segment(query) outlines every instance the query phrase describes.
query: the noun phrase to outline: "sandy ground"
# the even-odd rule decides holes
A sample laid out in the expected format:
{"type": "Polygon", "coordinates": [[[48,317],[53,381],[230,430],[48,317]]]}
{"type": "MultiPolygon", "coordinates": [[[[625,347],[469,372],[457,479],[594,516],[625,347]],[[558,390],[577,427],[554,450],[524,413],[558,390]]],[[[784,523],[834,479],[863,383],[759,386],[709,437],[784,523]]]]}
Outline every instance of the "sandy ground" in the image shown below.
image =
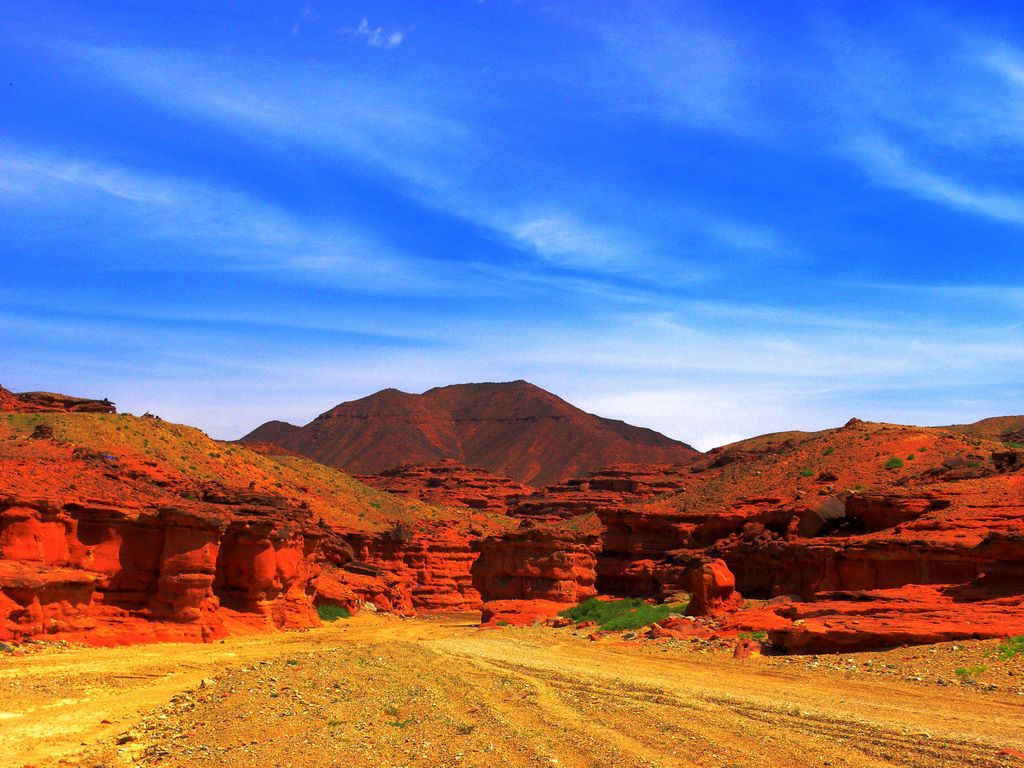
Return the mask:
{"type": "MultiPolygon", "coordinates": [[[[0,766],[345,766],[554,766],[576,768],[651,766],[1012,766],[1024,767],[1024,698],[1015,687],[939,684],[930,665],[946,663],[946,649],[905,649],[890,656],[907,666],[907,675],[884,654],[794,659],[761,658],[739,661],[726,654],[679,644],[625,644],[613,639],[592,643],[568,631],[534,628],[478,632],[469,616],[408,621],[386,616],[363,616],[318,630],[232,639],[212,645],[169,644],[111,649],[78,648],[0,659],[0,766]]],[[[990,662],[986,675],[1019,673],[990,662]]]]}

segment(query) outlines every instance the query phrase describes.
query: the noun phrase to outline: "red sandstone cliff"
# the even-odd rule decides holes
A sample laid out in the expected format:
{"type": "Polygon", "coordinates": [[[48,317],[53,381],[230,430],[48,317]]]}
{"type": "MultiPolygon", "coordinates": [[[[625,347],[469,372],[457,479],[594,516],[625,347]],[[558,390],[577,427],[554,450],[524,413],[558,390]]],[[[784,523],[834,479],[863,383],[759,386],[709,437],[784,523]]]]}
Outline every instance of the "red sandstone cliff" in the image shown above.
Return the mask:
{"type": "MultiPolygon", "coordinates": [[[[532,622],[597,593],[658,599],[690,591],[692,612],[711,615],[701,632],[767,629],[776,646],[795,652],[820,652],[1024,633],[1024,450],[1017,447],[1014,419],[995,419],[964,427],[920,428],[852,421],[842,429],[763,436],[726,447],[690,464],[620,465],[518,496],[519,484],[449,463],[394,472],[395,488],[422,498],[432,485],[449,501],[463,495],[464,507],[438,506],[373,490],[338,471],[288,451],[260,451],[213,441],[196,430],[158,420],[111,414],[112,404],[60,396],[17,396],[0,389],[0,512],[0,638],[47,636],[106,643],[169,639],[210,640],[231,631],[260,631],[316,624],[315,604],[373,605],[399,613],[483,608],[485,622],[532,622]]],[[[694,628],[678,620],[651,636],[694,628]]]]}
{"type": "Polygon", "coordinates": [[[373,475],[357,475],[357,479],[371,486],[390,493],[413,497],[430,504],[457,506],[503,512],[520,498],[534,493],[536,489],[504,475],[500,475],[477,468],[467,467],[451,459],[445,459],[433,465],[405,465],[373,475]]]}
{"type": "MultiPolygon", "coordinates": [[[[392,389],[334,407],[297,431],[285,433],[279,442],[285,447],[335,467],[357,474],[374,474],[405,464],[434,464],[441,459],[450,458],[536,486],[567,479],[619,462],[686,463],[700,454],[689,446],[653,431],[589,414],[526,381],[505,383],[466,384],[435,388],[417,396],[392,389]]],[[[265,442],[272,431],[266,424],[244,438],[265,442]]]]}
{"type": "Polygon", "coordinates": [[[481,600],[471,583],[472,541],[505,525],[506,517],[483,510],[447,511],[373,490],[328,467],[294,455],[263,455],[237,445],[216,443],[198,431],[156,419],[97,413],[9,413],[0,420],[0,639],[45,636],[108,644],[172,639],[209,640],[231,633],[316,625],[315,604],[330,603],[356,608],[366,603],[397,612],[478,608],[481,600]]]}
{"type": "MultiPolygon", "coordinates": [[[[673,481],[678,490],[656,500],[645,495],[642,482],[599,491],[584,482],[570,483],[523,500],[512,512],[571,525],[585,511],[599,520],[599,542],[595,549],[596,589],[603,594],[661,598],[695,588],[693,562],[717,557],[729,570],[713,579],[726,593],[733,587],[765,608],[738,612],[726,623],[735,630],[769,629],[776,644],[793,651],[830,651],[974,637],[995,637],[1024,632],[1024,462],[1024,451],[953,430],[854,422],[839,430],[771,436],[728,449],[686,468],[673,481]]],[[[510,595],[481,581],[485,601],[510,595]]],[[[518,549],[510,539],[505,557],[514,557],[518,549]]],[[[550,535],[550,546],[562,546],[558,535],[550,535]]],[[[532,597],[525,590],[521,598],[527,606],[532,597]]],[[[506,601],[503,611],[515,612],[506,601]]]]}

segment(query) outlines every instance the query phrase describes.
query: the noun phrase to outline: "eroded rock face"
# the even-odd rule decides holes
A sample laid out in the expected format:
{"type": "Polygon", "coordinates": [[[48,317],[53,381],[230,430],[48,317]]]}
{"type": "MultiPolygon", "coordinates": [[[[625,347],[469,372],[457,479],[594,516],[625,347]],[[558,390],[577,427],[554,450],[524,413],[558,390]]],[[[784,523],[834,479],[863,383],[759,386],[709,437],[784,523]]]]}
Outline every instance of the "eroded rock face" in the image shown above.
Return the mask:
{"type": "Polygon", "coordinates": [[[476,545],[480,554],[472,568],[473,583],[483,599],[484,622],[523,623],[513,614],[553,615],[552,606],[560,606],[559,610],[596,595],[596,554],[600,547],[600,539],[594,533],[569,530],[552,526],[531,526],[509,534],[484,538],[476,545]],[[520,612],[515,609],[515,601],[524,601],[520,612]]]}
{"type": "Polygon", "coordinates": [[[703,557],[691,558],[683,566],[684,582],[690,595],[690,600],[685,613],[691,616],[702,616],[738,610],[742,602],[742,598],[735,588],[735,578],[723,560],[703,557]]]}
{"type": "Polygon", "coordinates": [[[318,621],[312,599],[320,566],[316,553],[318,540],[296,526],[282,526],[266,521],[239,521],[229,526],[222,537],[217,556],[213,591],[223,606],[243,613],[261,615],[268,627],[296,628],[316,625],[318,621]]]}
{"type": "Polygon", "coordinates": [[[369,568],[394,575],[406,595],[401,602],[402,611],[459,611],[480,609],[481,596],[474,586],[470,570],[478,555],[471,547],[469,538],[454,531],[442,529],[428,531],[389,531],[382,535],[355,534],[349,537],[357,560],[369,568]]]}
{"type": "Polygon", "coordinates": [[[0,638],[9,639],[44,635],[105,644],[170,639],[211,640],[227,634],[225,622],[257,628],[311,627],[318,622],[312,602],[313,552],[317,536],[281,519],[246,520],[245,515],[278,513],[275,508],[223,511],[202,503],[173,508],[122,508],[107,504],[13,499],[0,499],[0,638]]]}
{"type": "Polygon", "coordinates": [[[729,631],[768,630],[775,645],[793,652],[821,652],[877,648],[909,643],[1024,633],[1024,474],[1012,448],[955,432],[852,421],[841,429],[816,434],[792,433],[748,441],[689,469],[672,495],[653,500],[631,499],[628,481],[615,485],[615,496],[575,482],[524,500],[519,507],[532,519],[572,521],[571,514],[588,511],[599,519],[596,589],[603,594],[664,599],[680,591],[691,592],[690,613],[713,613],[729,631]],[[755,608],[741,610],[738,592],[755,602],[755,608]]]}
{"type": "Polygon", "coordinates": [[[535,492],[534,488],[504,475],[489,472],[483,469],[467,467],[452,459],[447,459],[435,464],[405,465],[373,475],[361,475],[356,478],[369,485],[388,492],[413,497],[430,504],[467,507],[473,509],[505,512],[512,501],[535,492]]]}
{"type": "Polygon", "coordinates": [[[74,397],[62,394],[43,392],[30,392],[15,394],[0,386],[0,412],[34,412],[38,413],[49,412],[104,413],[109,414],[116,413],[115,404],[106,399],[100,400],[88,398],[74,397]]]}
{"type": "MultiPolygon", "coordinates": [[[[210,640],[228,633],[314,625],[317,603],[397,612],[482,609],[485,624],[531,623],[596,594],[664,599],[685,590],[700,621],[661,626],[654,634],[768,629],[774,645],[797,653],[861,649],[966,637],[993,637],[1024,632],[1024,468],[1017,449],[965,433],[859,423],[813,435],[789,433],[746,441],[694,466],[618,466],[520,496],[510,492],[516,485],[468,477],[458,465],[407,469],[395,474],[415,495],[430,487],[466,508],[454,514],[359,487],[343,498],[363,500],[348,519],[366,519],[363,526],[329,524],[309,510],[311,500],[325,517],[333,508],[309,494],[306,482],[321,482],[316,466],[289,488],[276,479],[295,457],[266,452],[247,468],[265,473],[260,486],[247,475],[222,484],[195,480],[151,452],[114,455],[68,443],[68,436],[87,416],[5,420],[23,431],[0,442],[0,637],[51,636],[110,643],[168,639],[210,640]],[[738,611],[741,591],[756,606],[738,611]],[[393,518],[373,517],[390,506],[393,518]]],[[[95,421],[134,436],[144,436],[128,417],[95,421]]],[[[0,406],[42,407],[0,390],[0,406]]],[[[157,442],[181,435],[170,430],[144,433],[157,442]]],[[[219,455],[222,446],[206,441],[201,456],[219,455]]],[[[206,466],[207,477],[237,460],[206,466]]],[[[334,473],[334,488],[355,485],[334,473]]]]}

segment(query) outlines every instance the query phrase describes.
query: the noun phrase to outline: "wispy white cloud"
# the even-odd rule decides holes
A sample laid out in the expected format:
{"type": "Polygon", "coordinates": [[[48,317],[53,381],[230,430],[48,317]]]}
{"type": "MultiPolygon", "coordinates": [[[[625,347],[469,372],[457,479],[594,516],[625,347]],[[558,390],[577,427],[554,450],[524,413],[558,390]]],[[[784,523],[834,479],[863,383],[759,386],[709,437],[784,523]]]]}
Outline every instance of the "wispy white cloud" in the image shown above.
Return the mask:
{"type": "Polygon", "coordinates": [[[750,136],[765,128],[755,124],[750,90],[757,80],[757,72],[740,39],[692,19],[683,20],[642,15],[607,20],[596,30],[607,51],[606,61],[592,85],[599,90],[607,90],[612,103],[637,111],[657,114],[676,122],[750,136]],[[636,99],[627,98],[628,93],[636,93],[636,99]]]}
{"type": "Polygon", "coordinates": [[[641,258],[644,249],[637,243],[631,241],[628,235],[606,228],[585,223],[568,214],[556,213],[537,213],[508,224],[505,228],[515,240],[528,246],[542,257],[562,266],[573,267],[585,267],[602,271],[619,271],[636,267],[641,258]]]}
{"type": "Polygon", "coordinates": [[[301,10],[292,27],[291,32],[293,36],[297,36],[301,32],[302,28],[305,24],[317,19],[318,16],[311,6],[305,5],[301,10]]]}
{"type": "MultiPolygon", "coordinates": [[[[147,175],[117,166],[53,154],[0,148],[0,175],[9,181],[0,191],[10,201],[47,206],[65,220],[88,214],[80,226],[84,237],[89,227],[115,227],[121,242],[164,242],[186,246],[178,251],[173,266],[180,267],[190,264],[209,270],[274,270],[334,281],[342,280],[354,290],[433,292],[439,289],[439,282],[411,260],[393,252],[353,226],[343,228],[335,222],[324,224],[304,222],[277,208],[232,189],[193,180],[147,175]]],[[[169,265],[160,253],[151,255],[149,267],[159,269],[169,265]]],[[[145,265],[143,252],[131,253],[134,266],[145,265]]]]}
{"type": "Polygon", "coordinates": [[[1019,51],[1009,46],[1002,44],[996,44],[994,48],[983,55],[982,61],[995,72],[1001,75],[1013,86],[1020,89],[1024,89],[1024,55],[1019,51]]]}
{"type": "Polygon", "coordinates": [[[78,57],[141,98],[188,117],[220,122],[244,134],[249,141],[265,141],[269,138],[299,141],[325,152],[338,153],[374,172],[384,171],[400,181],[432,188],[443,188],[475,149],[470,132],[459,120],[446,114],[452,108],[451,99],[434,92],[427,106],[416,83],[402,83],[358,76],[338,66],[322,64],[302,68],[268,61],[210,56],[184,51],[125,48],[79,47],[70,49],[78,57]]]}
{"type": "Polygon", "coordinates": [[[954,209],[1014,224],[1024,224],[1024,196],[1013,192],[976,188],[915,165],[901,148],[879,136],[867,136],[851,142],[851,153],[866,169],[874,181],[880,185],[908,192],[919,198],[943,204],[954,209]]]}
{"type": "MultiPolygon", "coordinates": [[[[607,50],[591,88],[613,106],[640,110],[660,120],[770,144],[788,152],[850,161],[869,173],[876,183],[958,210],[1016,224],[1024,220],[1024,191],[1018,191],[1016,170],[1024,158],[1024,51],[1004,40],[983,36],[922,12],[913,17],[914,39],[895,38],[848,27],[823,13],[815,21],[817,29],[802,48],[781,47],[763,36],[715,21],[713,13],[681,19],[648,14],[618,13],[572,24],[591,25],[607,50]],[[900,147],[912,147],[914,159],[900,147]]],[[[750,230],[741,225],[732,230],[724,225],[717,230],[721,240],[748,251],[785,252],[769,233],[750,230]]]]}
{"type": "MultiPolygon", "coordinates": [[[[569,183],[542,195],[532,194],[529,181],[518,191],[481,185],[481,179],[492,178],[495,149],[463,119],[468,108],[450,87],[444,94],[413,79],[401,85],[336,69],[315,68],[307,72],[273,62],[200,56],[190,52],[96,47],[75,49],[75,54],[142,98],[189,117],[215,121],[252,141],[287,140],[309,146],[319,152],[340,156],[373,176],[388,175],[396,188],[421,205],[464,220],[491,233],[496,239],[513,241],[550,265],[617,275],[644,265],[664,283],[692,281],[701,271],[677,243],[651,242],[622,210],[602,221],[566,202],[578,196],[569,183]]],[[[760,256],[790,252],[774,230],[707,213],[696,216],[687,208],[677,218],[721,248],[760,256]]],[[[689,250],[699,249],[696,237],[689,250]]],[[[538,179],[534,187],[547,186],[538,179]]]]}
{"type": "MultiPolygon", "coordinates": [[[[877,294],[881,292],[899,295],[904,303],[908,297],[922,297],[943,302],[956,301],[958,306],[963,306],[965,302],[969,302],[975,307],[989,307],[1004,305],[1024,307],[1024,285],[1009,284],[1005,285],[908,284],[890,283],[849,283],[848,287],[870,291],[877,294]]],[[[1024,323],[1024,316],[1019,321],[1015,319],[1018,324],[1024,323]]]]}
{"type": "Polygon", "coordinates": [[[363,18],[360,23],[351,33],[355,37],[364,39],[369,47],[381,48],[386,50],[398,47],[404,40],[406,31],[398,29],[386,30],[382,26],[371,27],[367,18],[363,18]]]}
{"type": "MultiPolygon", "coordinates": [[[[61,320],[44,313],[0,312],[0,342],[10,349],[13,338],[33,349],[32,366],[18,366],[19,375],[46,369],[36,380],[21,379],[21,388],[67,383],[77,391],[102,393],[137,412],[148,410],[202,426],[218,437],[236,437],[272,416],[303,423],[342,399],[352,399],[391,385],[413,392],[456,381],[530,379],[593,412],[648,426],[703,448],[768,431],[835,426],[852,417],[909,422],[953,422],[1015,410],[1021,390],[1014,373],[1024,364],[1018,329],[997,326],[961,328],[959,316],[894,321],[889,324],[828,324],[827,315],[779,314],[769,328],[757,322],[739,325],[728,321],[728,306],[709,317],[684,310],[624,313],[610,304],[597,318],[554,326],[543,318],[496,316],[419,318],[416,336],[444,344],[362,345],[321,335],[302,341],[270,334],[255,340],[245,328],[175,325],[176,346],[167,346],[164,327],[126,323],[117,317],[61,320]],[[63,343],[89,350],[90,368],[62,371],[63,343]],[[146,369],[125,370],[134,350],[148,350],[146,369]],[[989,391],[988,402],[963,403],[965,392],[989,391]],[[180,391],[183,378],[190,382],[187,399],[180,391]],[[236,393],[243,390],[251,394],[240,404],[236,393]]],[[[297,320],[312,327],[332,327],[316,316],[297,320]]],[[[378,323],[378,330],[399,330],[405,320],[378,323]]]]}

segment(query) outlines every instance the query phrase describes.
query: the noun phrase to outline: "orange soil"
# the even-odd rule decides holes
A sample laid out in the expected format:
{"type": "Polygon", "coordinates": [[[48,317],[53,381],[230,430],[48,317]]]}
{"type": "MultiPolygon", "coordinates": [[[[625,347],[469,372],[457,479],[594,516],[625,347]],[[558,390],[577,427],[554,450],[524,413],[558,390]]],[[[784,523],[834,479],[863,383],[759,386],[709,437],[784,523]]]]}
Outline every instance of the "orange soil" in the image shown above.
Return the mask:
{"type": "Polygon", "coordinates": [[[0,659],[0,765],[303,766],[611,766],[1001,766],[1024,765],[1024,697],[1014,693],[855,673],[866,654],[841,658],[854,672],[832,664],[799,664],[790,659],[756,658],[742,661],[689,644],[624,644],[609,640],[591,643],[571,632],[532,628],[479,632],[468,617],[411,621],[388,617],[362,616],[317,630],[227,640],[212,646],[172,645],[110,649],[82,648],[0,659]]]}

